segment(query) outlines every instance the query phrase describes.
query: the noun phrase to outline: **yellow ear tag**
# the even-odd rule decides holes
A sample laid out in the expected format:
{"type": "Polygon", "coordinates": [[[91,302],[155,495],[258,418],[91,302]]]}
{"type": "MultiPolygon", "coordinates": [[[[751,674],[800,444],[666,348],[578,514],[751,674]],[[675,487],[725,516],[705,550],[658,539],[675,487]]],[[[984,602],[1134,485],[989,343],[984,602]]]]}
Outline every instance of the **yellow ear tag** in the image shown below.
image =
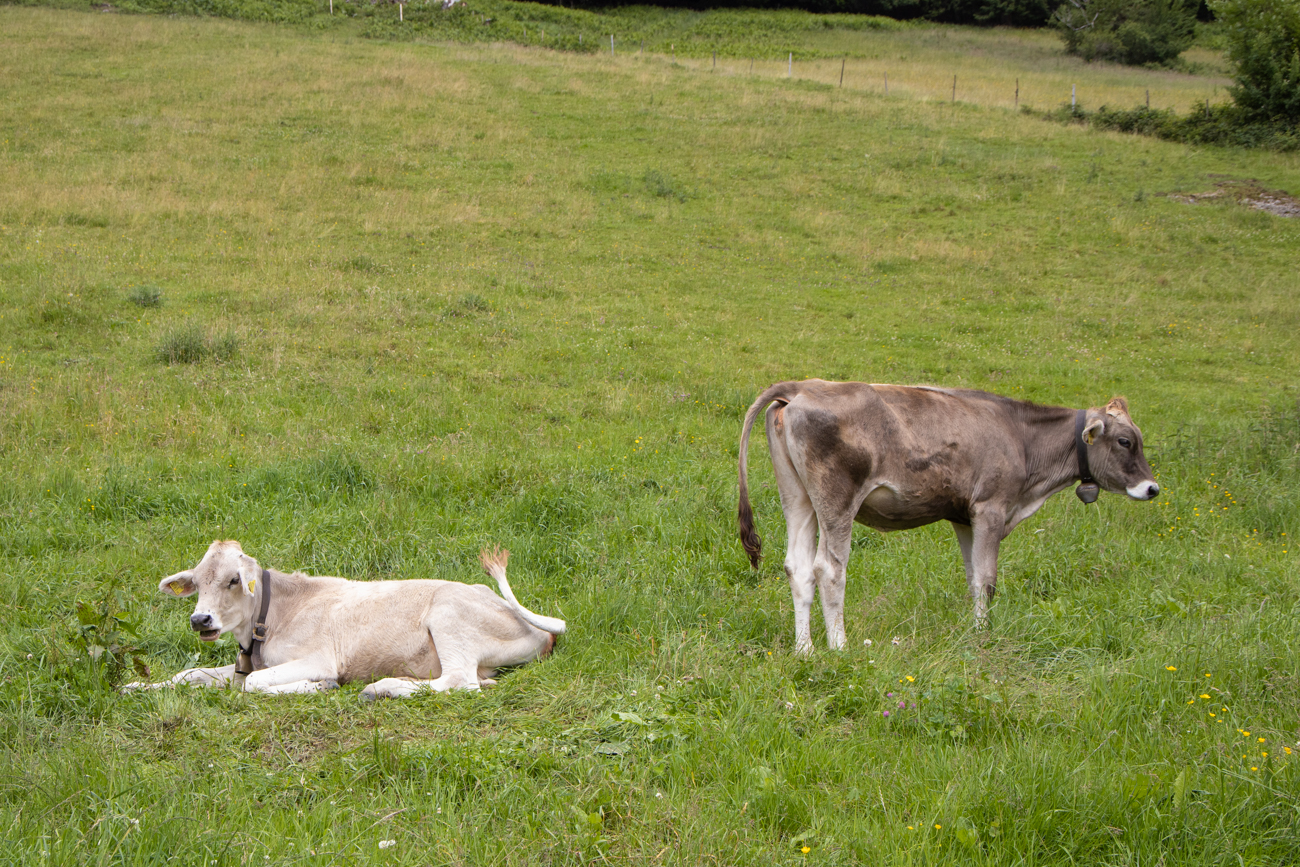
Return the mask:
{"type": "Polygon", "coordinates": [[[250,579],[248,582],[248,588],[250,592],[255,591],[256,583],[256,579],[250,579]]]}
{"type": "Polygon", "coordinates": [[[178,597],[183,595],[186,586],[181,581],[173,581],[168,584],[168,588],[178,597]]]}

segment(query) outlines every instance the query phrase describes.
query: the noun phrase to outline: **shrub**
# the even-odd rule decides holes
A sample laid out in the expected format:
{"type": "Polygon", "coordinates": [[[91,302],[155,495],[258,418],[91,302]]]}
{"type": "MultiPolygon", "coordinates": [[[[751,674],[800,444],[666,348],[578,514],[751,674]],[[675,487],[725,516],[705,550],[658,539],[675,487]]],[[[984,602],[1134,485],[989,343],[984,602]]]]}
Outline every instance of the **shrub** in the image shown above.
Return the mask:
{"type": "Polygon", "coordinates": [[[671,177],[655,169],[650,169],[645,173],[643,180],[647,191],[653,196],[660,198],[673,198],[683,203],[689,198],[688,194],[679,182],[675,182],[671,177]]]}
{"type": "Polygon", "coordinates": [[[318,12],[315,0],[119,0],[114,5],[124,11],[163,14],[175,14],[219,17],[276,23],[300,23],[308,20],[318,12]]]}
{"type": "Polygon", "coordinates": [[[1127,110],[1103,106],[1093,112],[1080,105],[1064,105],[1054,111],[1043,112],[1043,116],[1062,122],[1082,123],[1096,128],[1143,134],[1188,144],[1259,148],[1288,152],[1300,151],[1300,130],[1286,129],[1274,123],[1253,122],[1243,117],[1241,109],[1237,105],[1223,104],[1203,109],[1197,108],[1182,116],[1170,109],[1163,110],[1138,107],[1127,110]]]}
{"type": "Polygon", "coordinates": [[[1068,53],[1079,55],[1086,60],[1109,60],[1132,65],[1169,65],[1193,42],[1197,4],[1191,0],[1067,0],[1053,15],[1052,22],[1060,32],[1068,53]]]}
{"type": "Polygon", "coordinates": [[[1210,4],[1221,22],[1228,55],[1235,67],[1235,87],[1228,88],[1236,104],[1248,121],[1280,124],[1292,127],[1300,125],[1300,0],[1219,0],[1210,4]]]}

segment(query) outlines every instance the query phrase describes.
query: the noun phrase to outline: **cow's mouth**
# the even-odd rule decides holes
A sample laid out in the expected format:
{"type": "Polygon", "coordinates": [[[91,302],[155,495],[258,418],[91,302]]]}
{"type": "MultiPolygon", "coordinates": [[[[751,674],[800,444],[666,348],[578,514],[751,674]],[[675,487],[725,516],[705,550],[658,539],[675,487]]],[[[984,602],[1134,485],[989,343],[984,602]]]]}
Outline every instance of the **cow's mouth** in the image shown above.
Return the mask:
{"type": "Polygon", "coordinates": [[[216,640],[220,637],[221,631],[220,629],[201,630],[198,635],[204,642],[211,642],[216,640]]]}

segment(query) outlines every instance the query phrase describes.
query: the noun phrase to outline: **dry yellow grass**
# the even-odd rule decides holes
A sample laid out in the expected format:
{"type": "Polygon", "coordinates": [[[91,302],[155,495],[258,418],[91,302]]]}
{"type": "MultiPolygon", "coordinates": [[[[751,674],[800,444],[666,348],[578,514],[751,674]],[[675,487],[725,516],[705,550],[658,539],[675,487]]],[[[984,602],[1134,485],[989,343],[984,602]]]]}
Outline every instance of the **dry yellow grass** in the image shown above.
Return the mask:
{"type": "MultiPolygon", "coordinates": [[[[920,27],[899,32],[845,32],[834,34],[835,47],[844,51],[846,59],[794,60],[792,77],[838,86],[843,68],[843,87],[884,94],[888,76],[888,95],[928,101],[952,101],[955,75],[957,101],[985,106],[1015,108],[1019,83],[1018,105],[1044,109],[1070,102],[1072,86],[1079,101],[1092,109],[1102,105],[1126,108],[1144,104],[1149,91],[1151,107],[1184,111],[1209,99],[1213,103],[1227,100],[1225,88],[1229,83],[1219,54],[1202,48],[1191,49],[1185,57],[1208,74],[1191,74],[1083,61],[1065,54],[1058,36],[1049,31],[939,27],[920,27]]],[[[790,61],[718,59],[718,74],[784,77],[791,73],[790,61]]],[[[713,72],[713,59],[675,59],[678,64],[693,70],[713,72]]]]}

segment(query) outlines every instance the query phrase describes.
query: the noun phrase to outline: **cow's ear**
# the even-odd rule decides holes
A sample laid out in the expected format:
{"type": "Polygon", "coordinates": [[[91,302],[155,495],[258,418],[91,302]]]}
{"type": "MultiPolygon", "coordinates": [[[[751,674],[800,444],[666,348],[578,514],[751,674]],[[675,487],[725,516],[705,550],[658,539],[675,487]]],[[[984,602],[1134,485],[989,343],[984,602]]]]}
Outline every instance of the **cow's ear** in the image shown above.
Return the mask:
{"type": "Polygon", "coordinates": [[[1127,402],[1124,397],[1116,396],[1109,402],[1105,408],[1105,414],[1116,417],[1128,417],[1129,413],[1127,402]]]}
{"type": "Polygon", "coordinates": [[[1104,433],[1105,423],[1104,416],[1093,411],[1089,411],[1087,422],[1081,433],[1083,440],[1087,445],[1091,445],[1095,441],[1096,437],[1104,433]]]}
{"type": "Polygon", "coordinates": [[[238,572],[242,587],[246,595],[253,596],[256,590],[256,584],[261,575],[261,569],[257,561],[245,554],[240,553],[238,572]]]}
{"type": "Polygon", "coordinates": [[[192,595],[197,592],[197,586],[194,581],[194,572],[187,570],[162,579],[159,585],[160,591],[168,595],[176,597],[184,597],[192,595]]]}

